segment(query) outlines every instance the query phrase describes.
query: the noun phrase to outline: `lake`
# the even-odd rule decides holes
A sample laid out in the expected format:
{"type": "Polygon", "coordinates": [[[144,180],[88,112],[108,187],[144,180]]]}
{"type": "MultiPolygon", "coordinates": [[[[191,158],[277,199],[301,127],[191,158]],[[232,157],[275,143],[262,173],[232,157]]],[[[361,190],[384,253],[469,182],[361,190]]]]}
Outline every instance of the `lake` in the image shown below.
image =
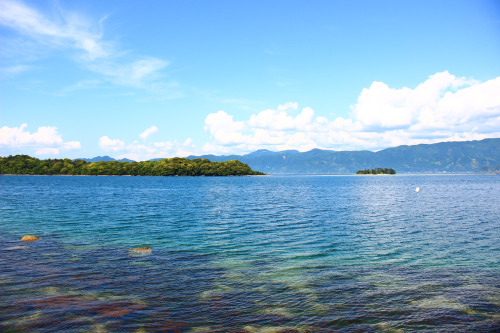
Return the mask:
{"type": "Polygon", "coordinates": [[[500,330],[500,177],[496,175],[398,175],[394,176],[270,176],[248,177],[116,177],[40,176],[0,176],[0,331],[55,332],[367,332],[446,331],[491,332],[500,330]],[[19,241],[26,234],[37,235],[41,240],[27,243],[19,241]],[[152,247],[151,253],[134,253],[131,248],[152,247]]]}

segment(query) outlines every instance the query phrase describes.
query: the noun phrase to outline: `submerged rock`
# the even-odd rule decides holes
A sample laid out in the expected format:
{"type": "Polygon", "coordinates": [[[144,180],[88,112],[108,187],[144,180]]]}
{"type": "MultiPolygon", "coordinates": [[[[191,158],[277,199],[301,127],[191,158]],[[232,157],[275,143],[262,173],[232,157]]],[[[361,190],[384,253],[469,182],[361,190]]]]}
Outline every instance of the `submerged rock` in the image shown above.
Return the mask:
{"type": "Polygon", "coordinates": [[[15,301],[13,305],[27,310],[32,308],[57,314],[70,314],[81,312],[96,316],[102,320],[104,318],[121,318],[133,312],[139,311],[147,307],[145,304],[132,302],[127,300],[110,300],[112,301],[101,300],[91,296],[65,295],[59,294],[55,295],[31,297],[15,301]]]}
{"type": "Polygon", "coordinates": [[[151,247],[138,247],[130,250],[131,253],[144,255],[146,254],[150,254],[152,251],[151,247]]]}
{"type": "Polygon", "coordinates": [[[32,235],[26,235],[21,238],[21,241],[28,242],[39,240],[40,239],[36,236],[32,235]]]}

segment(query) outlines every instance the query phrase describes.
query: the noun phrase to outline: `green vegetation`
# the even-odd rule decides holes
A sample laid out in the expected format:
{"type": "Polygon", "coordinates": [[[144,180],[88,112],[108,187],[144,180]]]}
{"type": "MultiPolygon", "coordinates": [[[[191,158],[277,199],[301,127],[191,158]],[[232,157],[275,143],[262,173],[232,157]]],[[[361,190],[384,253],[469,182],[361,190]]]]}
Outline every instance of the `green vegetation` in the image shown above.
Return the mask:
{"type": "Polygon", "coordinates": [[[25,155],[15,155],[17,156],[0,157],[0,174],[54,175],[119,175],[142,176],[233,176],[256,175],[263,175],[263,173],[257,171],[253,171],[248,165],[236,160],[221,162],[212,162],[207,159],[195,159],[191,160],[184,158],[173,158],[156,161],[132,162],[120,162],[116,161],[104,162],[88,162],[81,160],[59,159],[53,159],[41,160],[25,155]]]}
{"type": "Polygon", "coordinates": [[[391,168],[376,168],[374,169],[358,170],[356,174],[366,175],[367,174],[377,175],[378,174],[387,174],[392,175],[396,174],[395,170],[391,168]]]}

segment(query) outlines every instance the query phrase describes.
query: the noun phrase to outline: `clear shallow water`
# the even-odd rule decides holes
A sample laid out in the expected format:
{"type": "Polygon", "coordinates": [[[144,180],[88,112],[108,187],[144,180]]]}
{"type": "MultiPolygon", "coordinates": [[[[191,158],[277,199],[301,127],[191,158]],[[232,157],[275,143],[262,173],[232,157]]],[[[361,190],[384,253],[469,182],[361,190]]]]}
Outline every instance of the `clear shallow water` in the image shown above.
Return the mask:
{"type": "Polygon", "coordinates": [[[500,176],[402,176],[307,176],[206,178],[17,176],[0,176],[0,330],[50,332],[56,331],[163,332],[303,332],[496,331],[500,325],[500,176]],[[140,246],[152,246],[150,255],[134,255],[128,250],[140,246]],[[36,234],[41,240],[30,243],[19,242],[25,234],[36,234]]]}

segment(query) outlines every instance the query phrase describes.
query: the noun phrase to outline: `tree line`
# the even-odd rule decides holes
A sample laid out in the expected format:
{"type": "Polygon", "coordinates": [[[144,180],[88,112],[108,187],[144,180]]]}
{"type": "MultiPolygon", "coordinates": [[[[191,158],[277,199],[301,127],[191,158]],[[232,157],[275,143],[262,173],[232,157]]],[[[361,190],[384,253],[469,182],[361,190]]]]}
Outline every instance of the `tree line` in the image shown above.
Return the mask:
{"type": "Polygon", "coordinates": [[[224,162],[212,162],[207,159],[194,159],[178,158],[178,157],[156,161],[128,162],[111,161],[107,162],[89,162],[79,159],[75,160],[67,159],[49,159],[43,160],[25,155],[14,155],[16,156],[0,157],[0,174],[49,175],[113,175],[122,176],[126,175],[133,176],[233,176],[256,175],[265,175],[262,172],[254,171],[247,165],[237,160],[233,160],[224,162]]]}
{"type": "Polygon", "coordinates": [[[390,168],[374,168],[376,169],[372,169],[358,170],[356,174],[374,174],[372,175],[381,174],[388,174],[392,175],[396,174],[396,171],[394,169],[390,168]]]}

